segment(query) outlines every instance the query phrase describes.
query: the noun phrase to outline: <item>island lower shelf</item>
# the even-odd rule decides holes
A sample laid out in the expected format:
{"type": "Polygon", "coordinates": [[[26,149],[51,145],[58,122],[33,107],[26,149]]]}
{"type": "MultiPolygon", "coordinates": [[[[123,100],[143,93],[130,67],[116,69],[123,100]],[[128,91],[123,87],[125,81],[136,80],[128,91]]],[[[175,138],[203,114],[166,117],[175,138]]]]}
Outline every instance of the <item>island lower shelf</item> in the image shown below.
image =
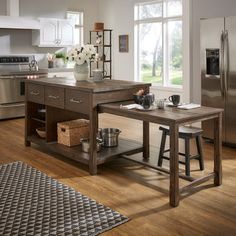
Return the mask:
{"type": "MultiPolygon", "coordinates": [[[[45,147],[49,150],[55,153],[57,153],[75,161],[85,164],[89,164],[89,154],[82,151],[82,149],[81,145],[79,145],[72,147],[68,147],[64,145],[60,144],[56,142],[46,142],[45,139],[40,138],[36,135],[32,135],[27,137],[27,141],[29,141],[42,147],[45,147]]],[[[141,143],[134,141],[129,140],[120,138],[119,141],[119,145],[116,147],[112,147],[108,148],[106,147],[102,147],[101,151],[97,153],[97,165],[99,165],[112,160],[120,156],[121,155],[129,155],[137,153],[142,151],[143,147],[141,143]]]]}

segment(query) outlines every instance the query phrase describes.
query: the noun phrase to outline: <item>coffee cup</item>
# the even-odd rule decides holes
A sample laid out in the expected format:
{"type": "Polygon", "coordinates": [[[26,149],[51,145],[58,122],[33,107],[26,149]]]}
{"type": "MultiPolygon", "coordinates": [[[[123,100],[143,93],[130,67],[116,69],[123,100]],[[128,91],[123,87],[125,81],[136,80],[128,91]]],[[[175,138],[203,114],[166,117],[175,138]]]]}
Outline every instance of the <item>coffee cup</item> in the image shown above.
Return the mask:
{"type": "Polygon", "coordinates": [[[180,101],[180,95],[173,95],[168,98],[170,102],[172,102],[174,106],[175,106],[179,105],[180,101]]]}
{"type": "Polygon", "coordinates": [[[95,69],[97,70],[93,70],[93,80],[98,81],[99,81],[103,80],[105,75],[106,75],[106,74],[105,70],[103,73],[103,70],[99,69],[95,69]]]}
{"type": "Polygon", "coordinates": [[[153,103],[155,99],[155,98],[154,94],[150,93],[148,94],[147,94],[143,96],[143,100],[142,105],[144,109],[149,109],[150,107],[153,103]]]}

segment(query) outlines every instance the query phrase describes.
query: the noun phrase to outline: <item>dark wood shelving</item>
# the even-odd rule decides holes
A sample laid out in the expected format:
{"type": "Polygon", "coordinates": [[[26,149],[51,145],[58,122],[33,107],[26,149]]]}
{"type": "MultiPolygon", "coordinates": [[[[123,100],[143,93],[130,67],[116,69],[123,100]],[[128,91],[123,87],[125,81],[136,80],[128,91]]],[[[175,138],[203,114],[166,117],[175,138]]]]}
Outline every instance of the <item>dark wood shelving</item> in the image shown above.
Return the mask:
{"type": "Polygon", "coordinates": [[[111,45],[93,45],[96,47],[111,47],[111,45]]]}
{"type": "Polygon", "coordinates": [[[94,44],[97,51],[101,58],[102,59],[98,62],[91,61],[90,64],[90,77],[94,77],[93,76],[92,70],[96,68],[97,69],[102,69],[103,72],[107,75],[102,77],[111,79],[112,77],[112,30],[110,29],[103,29],[105,30],[97,31],[91,30],[90,33],[90,44],[94,44]],[[101,37],[101,43],[96,44],[95,39],[95,37],[99,37],[97,36],[101,37]]]}
{"type": "Polygon", "coordinates": [[[33,117],[30,118],[33,120],[39,122],[43,124],[46,124],[46,121],[41,118],[33,117]]]}
{"type": "MultiPolygon", "coordinates": [[[[89,154],[82,151],[82,149],[81,145],[73,146],[75,147],[68,147],[64,145],[59,144],[56,142],[49,142],[47,143],[45,139],[39,138],[36,134],[34,135],[28,136],[28,141],[29,141],[36,144],[46,148],[53,152],[60,154],[78,162],[85,164],[89,164],[89,154]]],[[[102,147],[101,151],[97,153],[97,164],[99,165],[112,160],[118,157],[122,154],[124,155],[128,155],[136,153],[141,151],[142,149],[142,144],[134,141],[124,139],[120,139],[119,141],[119,145],[117,147],[105,148],[107,147],[102,147]]]]}

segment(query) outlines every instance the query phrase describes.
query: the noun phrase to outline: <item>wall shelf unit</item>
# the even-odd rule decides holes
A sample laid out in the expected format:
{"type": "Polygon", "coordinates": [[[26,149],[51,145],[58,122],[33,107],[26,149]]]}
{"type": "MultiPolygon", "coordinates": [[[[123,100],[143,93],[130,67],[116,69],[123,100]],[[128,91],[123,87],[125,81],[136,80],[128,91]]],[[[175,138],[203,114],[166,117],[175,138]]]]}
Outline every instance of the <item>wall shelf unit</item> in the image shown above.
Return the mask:
{"type": "Polygon", "coordinates": [[[92,71],[96,69],[101,69],[104,73],[103,77],[108,79],[112,79],[112,30],[110,29],[103,29],[105,30],[97,31],[90,31],[90,44],[94,45],[96,49],[100,59],[98,62],[92,61],[90,63],[90,77],[93,77],[93,73],[92,71]]]}

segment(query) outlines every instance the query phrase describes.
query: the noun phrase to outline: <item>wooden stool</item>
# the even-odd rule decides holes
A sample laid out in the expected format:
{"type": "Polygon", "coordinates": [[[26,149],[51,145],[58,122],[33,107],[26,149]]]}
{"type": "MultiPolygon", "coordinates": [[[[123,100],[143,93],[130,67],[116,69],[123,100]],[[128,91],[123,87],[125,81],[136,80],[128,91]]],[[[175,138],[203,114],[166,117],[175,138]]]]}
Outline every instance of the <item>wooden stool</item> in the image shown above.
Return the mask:
{"type": "MultiPolygon", "coordinates": [[[[185,166],[185,172],[186,176],[190,176],[190,160],[195,159],[199,160],[200,170],[204,170],[203,154],[202,149],[202,142],[201,138],[203,130],[199,128],[194,127],[189,127],[183,126],[179,127],[179,138],[184,139],[185,145],[185,153],[180,153],[178,154],[185,157],[185,161],[179,161],[180,164],[184,164],[185,166]],[[192,156],[190,153],[190,139],[193,139],[191,138],[195,138],[197,147],[198,154],[192,156]]],[[[169,129],[169,127],[164,126],[160,126],[159,129],[162,130],[162,135],[160,151],[159,153],[158,166],[162,166],[163,159],[169,160],[170,158],[166,156],[164,156],[164,153],[171,151],[169,150],[171,149],[165,150],[166,136],[170,134],[169,129]]]]}

